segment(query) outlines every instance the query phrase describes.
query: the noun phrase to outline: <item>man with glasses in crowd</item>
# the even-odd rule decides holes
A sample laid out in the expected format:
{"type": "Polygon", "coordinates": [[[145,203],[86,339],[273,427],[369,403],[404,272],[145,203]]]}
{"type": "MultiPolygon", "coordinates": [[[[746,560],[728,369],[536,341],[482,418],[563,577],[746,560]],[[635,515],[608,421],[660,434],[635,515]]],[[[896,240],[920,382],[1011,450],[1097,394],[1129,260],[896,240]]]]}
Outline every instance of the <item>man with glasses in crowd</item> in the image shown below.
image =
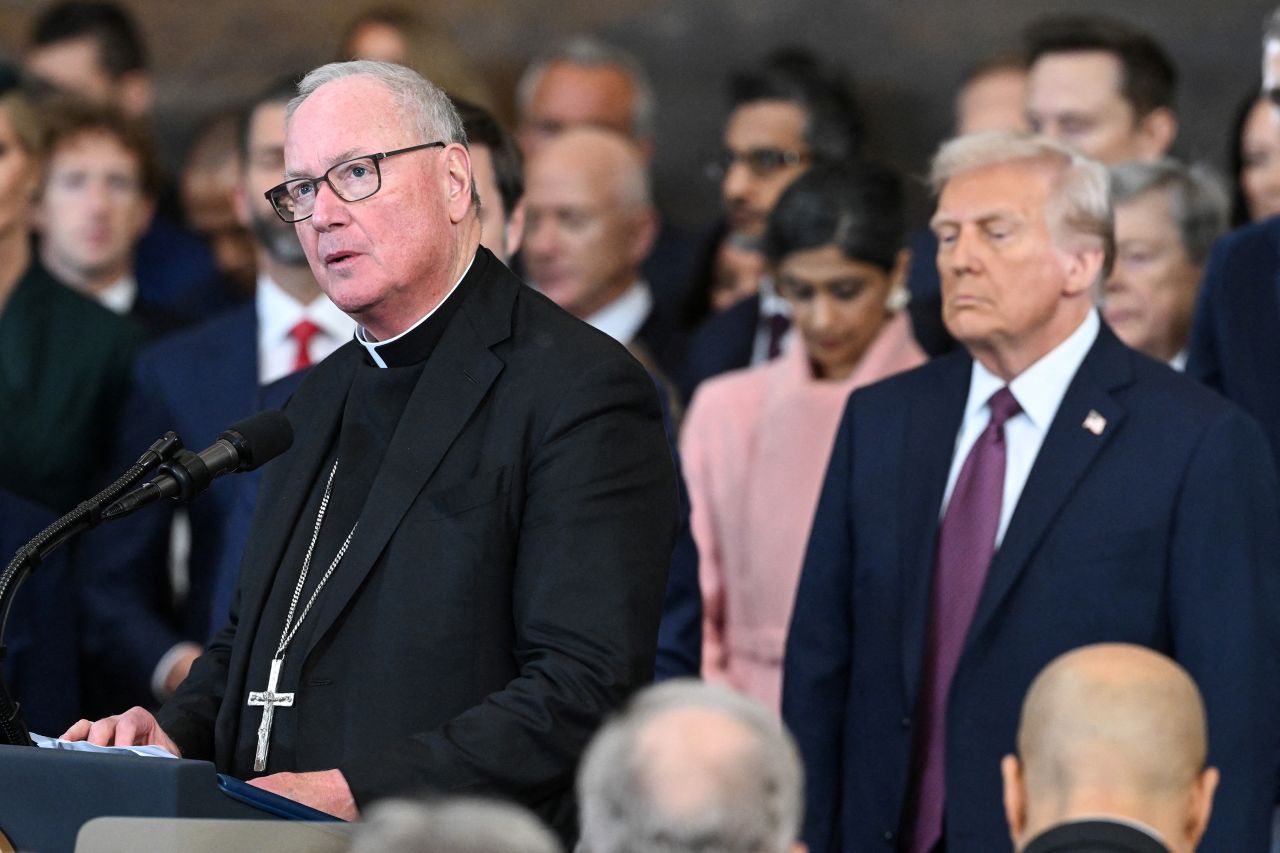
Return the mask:
{"type": "MultiPolygon", "coordinates": [[[[799,51],[782,51],[770,57],[760,68],[735,75],[730,82],[731,111],[724,129],[723,152],[708,165],[708,176],[719,183],[725,212],[724,226],[713,231],[708,249],[715,257],[725,245],[754,253],[775,203],[791,182],[815,162],[841,162],[855,157],[862,142],[862,130],[853,99],[842,80],[825,69],[811,56],[799,51]]],[[[778,354],[789,323],[785,301],[776,295],[767,276],[758,277],[755,293],[749,293],[731,308],[710,317],[692,338],[681,381],[686,400],[700,381],[726,371],[765,361],[778,354]]],[[[710,296],[711,283],[695,283],[695,290],[710,296]]],[[[715,259],[706,267],[715,270],[715,259]]]]}
{"type": "Polygon", "coordinates": [[[296,430],[292,449],[264,477],[229,628],[216,637],[157,717],[140,710],[73,727],[66,735],[103,743],[155,743],[188,757],[212,758],[221,770],[342,817],[353,818],[373,799],[428,789],[502,795],[530,806],[568,841],[574,832],[573,771],[588,738],[605,716],[652,676],[655,639],[676,522],[676,487],[653,382],[622,347],[573,319],[523,284],[482,247],[469,156],[458,114],[442,92],[406,68],[371,61],[325,65],[304,78],[287,117],[284,182],[268,193],[282,219],[292,221],[320,286],[358,325],[356,338],[312,370],[284,410],[296,430]]]}

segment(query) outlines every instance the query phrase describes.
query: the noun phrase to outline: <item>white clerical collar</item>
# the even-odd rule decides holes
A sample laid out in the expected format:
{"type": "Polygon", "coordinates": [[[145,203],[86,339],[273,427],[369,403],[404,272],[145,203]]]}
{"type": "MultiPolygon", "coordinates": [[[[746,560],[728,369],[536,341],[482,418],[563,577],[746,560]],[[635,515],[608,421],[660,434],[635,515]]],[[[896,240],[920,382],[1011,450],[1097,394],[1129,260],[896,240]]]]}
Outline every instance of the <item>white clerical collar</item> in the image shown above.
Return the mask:
{"type": "Polygon", "coordinates": [[[132,274],[126,274],[109,286],[93,294],[94,298],[102,305],[117,314],[122,315],[129,314],[137,300],[138,287],[136,279],[132,274]]]}
{"type": "Polygon", "coordinates": [[[455,292],[469,272],[477,255],[474,255],[462,275],[445,296],[426,314],[404,331],[388,339],[379,341],[372,341],[368,339],[365,327],[359,326],[356,331],[356,340],[365,347],[374,363],[381,368],[386,368],[387,364],[378,352],[379,348],[391,344],[409,334],[429,319],[455,292]]]}
{"type": "Polygon", "coordinates": [[[646,282],[641,279],[636,281],[615,300],[585,319],[588,324],[603,332],[624,345],[629,344],[635,339],[652,310],[654,302],[650,289],[646,282]]]}
{"type": "Polygon", "coordinates": [[[991,372],[975,358],[973,362],[969,395],[965,413],[966,419],[975,416],[978,410],[985,406],[995,392],[1007,384],[1023,413],[1041,433],[1047,432],[1067,389],[1099,333],[1100,323],[1096,309],[1090,309],[1085,319],[1071,335],[1008,383],[991,372]]]}
{"type": "Polygon", "coordinates": [[[287,338],[300,321],[309,320],[319,326],[322,331],[339,340],[346,340],[352,336],[356,323],[321,293],[305,304],[288,293],[264,273],[259,273],[256,286],[255,299],[260,341],[271,343],[287,338]]]}

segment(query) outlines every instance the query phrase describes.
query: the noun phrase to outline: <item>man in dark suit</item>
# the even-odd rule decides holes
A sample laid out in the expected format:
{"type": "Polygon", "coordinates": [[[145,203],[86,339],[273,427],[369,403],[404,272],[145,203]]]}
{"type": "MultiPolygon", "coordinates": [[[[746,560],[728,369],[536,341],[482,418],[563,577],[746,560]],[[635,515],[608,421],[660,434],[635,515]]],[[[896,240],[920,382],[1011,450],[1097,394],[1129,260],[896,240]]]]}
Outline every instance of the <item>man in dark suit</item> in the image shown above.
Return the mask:
{"type": "Polygon", "coordinates": [[[684,339],[675,321],[656,299],[654,287],[644,278],[641,266],[656,235],[657,216],[651,197],[647,165],[633,141],[612,131],[594,128],[578,128],[561,133],[541,146],[528,164],[524,199],[525,230],[522,248],[528,282],[567,311],[624,344],[650,370],[666,382],[682,356],[684,339]]]}
{"type": "Polygon", "coordinates": [[[1193,853],[1208,824],[1219,772],[1204,765],[1207,751],[1205,711],[1198,689],[1185,670],[1164,655],[1136,645],[1109,643],[1080,648],[1056,658],[1035,678],[1023,704],[1018,731],[1018,756],[1007,755],[1001,763],[1006,814],[1016,849],[1025,853],[1193,853]]]}
{"type": "MultiPolygon", "coordinates": [[[[266,407],[260,389],[329,354],[351,338],[355,325],[321,293],[292,227],[281,221],[261,193],[277,183],[283,167],[286,106],[297,77],[269,86],[245,112],[240,121],[237,204],[239,220],[250,231],[258,275],[255,300],[150,346],[139,355],[132,373],[132,388],[116,438],[113,471],[123,471],[158,437],[173,429],[192,451],[209,446],[226,426],[266,407]]],[[[225,525],[238,484],[234,478],[222,478],[186,510],[185,593],[175,587],[173,566],[175,506],[169,502],[93,530],[77,559],[82,603],[86,713],[94,715],[137,704],[153,707],[172,694],[207,641],[225,624],[247,525],[231,532],[225,525]]]]}
{"type": "Polygon", "coordinates": [[[284,182],[269,193],[281,217],[294,222],[321,289],[360,324],[355,340],[313,369],[284,410],[295,427],[294,447],[263,479],[231,620],[157,718],[138,708],[67,732],[97,742],[154,742],[189,756],[211,757],[222,770],[345,818],[372,800],[425,788],[486,792],[527,803],[568,839],[573,833],[572,776],[579,755],[600,720],[652,676],[654,645],[676,522],[676,490],[654,385],[622,347],[574,319],[522,284],[480,245],[474,191],[461,122],[445,95],[406,67],[355,61],[325,66],[304,77],[288,121],[284,182]]]}
{"type": "Polygon", "coordinates": [[[1012,748],[1019,704],[1034,674],[1064,650],[1101,641],[1125,641],[1167,652],[1196,678],[1205,694],[1213,756],[1225,777],[1205,850],[1266,851],[1277,758],[1277,617],[1280,612],[1280,504],[1266,440],[1251,417],[1172,370],[1123,346],[1099,319],[1090,298],[1113,253],[1106,169],[1048,138],[996,133],[959,138],[942,147],[933,165],[944,319],[964,350],[854,394],[840,429],[809,545],[787,648],[783,709],[806,758],[810,784],[806,839],[815,851],[876,849],[986,853],[1009,849],[994,767],[1012,748]]]}

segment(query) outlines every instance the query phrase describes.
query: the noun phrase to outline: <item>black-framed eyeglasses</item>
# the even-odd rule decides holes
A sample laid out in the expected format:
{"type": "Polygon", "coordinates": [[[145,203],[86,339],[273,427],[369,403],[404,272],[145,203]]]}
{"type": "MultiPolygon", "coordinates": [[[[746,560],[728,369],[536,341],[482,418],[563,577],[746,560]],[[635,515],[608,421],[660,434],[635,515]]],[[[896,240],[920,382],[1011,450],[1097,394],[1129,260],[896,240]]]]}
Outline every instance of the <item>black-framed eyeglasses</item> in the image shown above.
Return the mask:
{"type": "Polygon", "coordinates": [[[705,172],[708,178],[714,181],[722,181],[735,162],[742,162],[754,177],[761,178],[768,177],[783,168],[807,162],[812,158],[809,153],[801,151],[784,150],[776,148],[763,147],[737,151],[726,149],[705,165],[705,172]]]}
{"type": "Polygon", "coordinates": [[[360,156],[336,164],[328,169],[322,176],[313,178],[297,178],[285,181],[263,193],[281,219],[289,224],[305,220],[313,215],[316,198],[320,183],[327,183],[338,198],[347,202],[355,202],[368,198],[378,192],[381,185],[380,162],[390,157],[422,149],[447,146],[444,141],[436,141],[390,151],[360,156]]]}

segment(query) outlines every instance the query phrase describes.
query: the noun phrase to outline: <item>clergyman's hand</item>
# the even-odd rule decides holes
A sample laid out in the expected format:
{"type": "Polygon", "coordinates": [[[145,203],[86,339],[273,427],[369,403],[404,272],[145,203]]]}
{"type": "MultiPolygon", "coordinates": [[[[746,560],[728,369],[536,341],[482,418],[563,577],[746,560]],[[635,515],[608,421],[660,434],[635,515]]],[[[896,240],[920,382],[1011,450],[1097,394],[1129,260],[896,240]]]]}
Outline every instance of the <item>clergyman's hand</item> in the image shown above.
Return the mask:
{"type": "Polygon", "coordinates": [[[152,745],[159,746],[180,757],[182,752],[175,742],[165,733],[151,713],[140,707],[135,706],[122,714],[91,721],[83,719],[74,724],[62,735],[61,739],[74,741],[85,740],[93,744],[103,746],[135,746],[152,745]]]}
{"type": "Polygon", "coordinates": [[[359,813],[353,795],[341,771],[333,770],[297,773],[283,772],[257,778],[249,781],[250,784],[305,804],[324,812],[349,821],[358,819],[359,813]]]}

